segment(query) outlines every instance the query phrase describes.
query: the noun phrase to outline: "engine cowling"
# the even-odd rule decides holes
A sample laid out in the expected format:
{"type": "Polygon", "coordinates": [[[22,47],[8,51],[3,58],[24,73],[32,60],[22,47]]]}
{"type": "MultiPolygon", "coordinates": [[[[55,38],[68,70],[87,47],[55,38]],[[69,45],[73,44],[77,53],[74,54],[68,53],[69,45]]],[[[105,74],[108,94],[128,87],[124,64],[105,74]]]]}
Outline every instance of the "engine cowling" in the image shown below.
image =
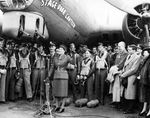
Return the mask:
{"type": "MultiPolygon", "coordinates": [[[[142,17],[136,16],[129,14],[127,14],[124,19],[123,22],[122,28],[123,32],[123,35],[127,43],[143,43],[145,37],[145,33],[144,24],[142,17]]],[[[148,10],[149,12],[150,8],[150,4],[142,4],[137,6],[136,5],[135,10],[137,10],[137,12],[141,14],[145,13],[142,11],[146,8],[145,7],[144,5],[148,5],[147,11],[148,10]]],[[[150,23],[149,24],[150,26],[150,23]]]]}
{"type": "Polygon", "coordinates": [[[15,39],[35,39],[35,36],[37,36],[37,38],[44,39],[48,39],[49,37],[48,31],[45,23],[44,19],[41,14],[35,12],[33,13],[34,12],[29,13],[31,12],[27,12],[11,11],[13,12],[8,12],[4,13],[3,18],[2,33],[7,36],[15,39]]]}

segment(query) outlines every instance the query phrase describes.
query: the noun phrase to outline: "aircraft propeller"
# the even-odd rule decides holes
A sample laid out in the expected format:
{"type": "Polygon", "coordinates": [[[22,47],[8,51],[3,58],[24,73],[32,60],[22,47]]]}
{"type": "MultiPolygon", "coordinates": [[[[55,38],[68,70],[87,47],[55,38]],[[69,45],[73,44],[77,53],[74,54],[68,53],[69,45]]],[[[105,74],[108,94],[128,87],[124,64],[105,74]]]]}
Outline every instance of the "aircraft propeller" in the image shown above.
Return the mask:
{"type": "MultiPolygon", "coordinates": [[[[139,17],[138,20],[140,17],[140,20],[143,26],[143,30],[145,31],[145,45],[149,45],[150,47],[150,0],[129,0],[131,1],[123,0],[104,0],[109,3],[115,7],[125,12],[134,16],[139,17]],[[138,9],[134,9],[139,5],[143,6],[141,8],[137,10],[138,9]]],[[[136,25],[137,27],[137,24],[136,25]]]]}

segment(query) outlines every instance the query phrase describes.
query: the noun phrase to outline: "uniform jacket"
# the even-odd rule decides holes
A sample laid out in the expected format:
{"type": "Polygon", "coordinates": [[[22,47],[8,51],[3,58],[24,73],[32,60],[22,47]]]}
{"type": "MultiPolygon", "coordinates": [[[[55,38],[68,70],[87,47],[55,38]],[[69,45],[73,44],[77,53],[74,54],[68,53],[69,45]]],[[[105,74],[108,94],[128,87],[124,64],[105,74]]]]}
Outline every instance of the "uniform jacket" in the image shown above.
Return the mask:
{"type": "Polygon", "coordinates": [[[86,59],[83,59],[80,66],[81,66],[81,71],[80,72],[81,75],[87,75],[88,76],[92,71],[95,68],[95,63],[94,62],[94,60],[90,57],[86,59]],[[84,71],[86,71],[84,72],[84,71]],[[83,74],[84,73],[84,74],[83,74]]]}
{"type": "Polygon", "coordinates": [[[54,60],[55,56],[57,56],[55,52],[53,55],[49,55],[48,62],[48,68],[47,66],[48,72],[48,76],[50,80],[53,80],[54,72],[54,60]]]}
{"type": "Polygon", "coordinates": [[[46,56],[45,58],[46,54],[43,52],[41,55],[38,51],[36,52],[35,53],[35,58],[33,66],[36,68],[46,68],[46,56]]]}
{"type": "Polygon", "coordinates": [[[71,65],[74,65],[75,68],[78,69],[78,64],[79,58],[79,54],[78,54],[75,52],[71,52],[67,54],[70,56],[71,59],[70,62],[71,65]]]}
{"type": "Polygon", "coordinates": [[[19,69],[23,67],[21,66],[25,66],[22,68],[26,68],[31,69],[30,58],[30,52],[28,50],[26,54],[23,54],[21,50],[18,55],[19,55],[19,69]]]}
{"type": "Polygon", "coordinates": [[[17,51],[13,51],[10,53],[8,53],[8,61],[7,66],[8,68],[12,66],[10,65],[14,65],[15,67],[15,65],[11,63],[14,63],[11,61],[15,61],[16,65],[16,69],[17,68],[19,68],[19,57],[17,51]]]}
{"type": "Polygon", "coordinates": [[[66,69],[68,64],[69,62],[70,64],[70,60],[71,60],[69,56],[64,54],[64,55],[59,56],[55,56],[54,59],[53,66],[52,64],[51,69],[54,70],[50,72],[49,75],[50,77],[53,72],[54,72],[54,78],[60,78],[69,79],[65,77],[68,75],[66,74],[68,74],[66,69]]]}

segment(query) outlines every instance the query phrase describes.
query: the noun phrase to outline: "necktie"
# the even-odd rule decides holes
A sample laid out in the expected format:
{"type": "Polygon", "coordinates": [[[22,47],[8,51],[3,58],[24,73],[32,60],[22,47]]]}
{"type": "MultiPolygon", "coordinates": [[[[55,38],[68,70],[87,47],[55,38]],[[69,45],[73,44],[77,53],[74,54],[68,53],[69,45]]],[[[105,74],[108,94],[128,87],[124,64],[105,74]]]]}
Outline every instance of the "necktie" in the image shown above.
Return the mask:
{"type": "Polygon", "coordinates": [[[128,57],[128,61],[131,57],[131,56],[130,54],[128,57]]]}

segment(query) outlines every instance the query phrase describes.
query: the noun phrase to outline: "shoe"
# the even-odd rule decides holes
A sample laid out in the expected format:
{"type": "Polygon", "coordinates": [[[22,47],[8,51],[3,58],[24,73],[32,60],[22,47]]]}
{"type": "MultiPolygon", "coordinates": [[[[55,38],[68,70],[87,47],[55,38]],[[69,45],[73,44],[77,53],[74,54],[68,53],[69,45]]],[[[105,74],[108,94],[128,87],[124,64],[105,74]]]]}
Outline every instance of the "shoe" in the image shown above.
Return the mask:
{"type": "Polygon", "coordinates": [[[116,109],[119,110],[122,108],[120,105],[116,105],[116,109]]]}
{"type": "Polygon", "coordinates": [[[0,104],[6,104],[6,102],[4,101],[0,101],[0,104]]]}
{"type": "Polygon", "coordinates": [[[122,107],[118,110],[121,111],[125,112],[126,110],[127,109],[122,107]]]}
{"type": "Polygon", "coordinates": [[[141,116],[146,116],[147,112],[145,111],[143,112],[141,114],[141,112],[137,115],[141,116]]]}
{"type": "Polygon", "coordinates": [[[60,107],[57,107],[53,109],[55,110],[53,111],[58,112],[60,109],[60,107]]]}
{"type": "Polygon", "coordinates": [[[150,115],[149,115],[144,118],[150,118],[150,115]]]}
{"type": "Polygon", "coordinates": [[[104,102],[104,100],[100,100],[100,104],[102,105],[106,104],[104,102]]]}
{"type": "Polygon", "coordinates": [[[16,100],[14,99],[8,101],[12,102],[16,102],[16,100]]]}
{"type": "Polygon", "coordinates": [[[116,105],[111,105],[111,108],[116,108],[116,105]]]}
{"type": "Polygon", "coordinates": [[[59,113],[61,113],[65,111],[65,108],[60,108],[58,112],[59,113]]]}
{"type": "Polygon", "coordinates": [[[123,112],[123,114],[131,114],[135,112],[131,110],[126,110],[128,111],[123,112]]]}
{"type": "Polygon", "coordinates": [[[24,98],[21,97],[18,97],[17,100],[20,101],[24,98]]]}
{"type": "Polygon", "coordinates": [[[34,100],[31,98],[27,98],[28,103],[29,102],[32,102],[34,100]]]}
{"type": "Polygon", "coordinates": [[[114,103],[116,102],[112,102],[108,104],[111,105],[111,106],[116,104],[114,103]]]}

